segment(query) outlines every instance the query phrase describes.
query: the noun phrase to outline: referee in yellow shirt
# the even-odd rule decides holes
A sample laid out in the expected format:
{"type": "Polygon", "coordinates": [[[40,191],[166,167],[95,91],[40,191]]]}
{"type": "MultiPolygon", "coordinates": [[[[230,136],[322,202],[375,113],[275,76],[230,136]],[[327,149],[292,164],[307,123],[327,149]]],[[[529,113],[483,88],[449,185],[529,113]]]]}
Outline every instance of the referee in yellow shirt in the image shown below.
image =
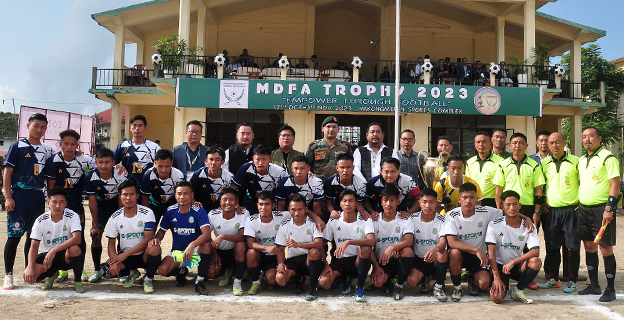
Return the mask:
{"type": "Polygon", "coordinates": [[[541,217],[546,245],[545,269],[551,270],[551,277],[547,282],[539,284],[539,288],[560,288],[559,270],[561,259],[561,248],[564,243],[569,250],[570,280],[564,289],[564,293],[572,293],[576,291],[576,285],[580,261],[580,242],[576,234],[579,181],[578,164],[579,158],[571,154],[567,154],[564,149],[566,142],[563,136],[557,131],[548,136],[548,145],[551,155],[540,161],[546,182],[546,206],[542,206],[542,213],[541,217]]]}
{"type": "Polygon", "coordinates": [[[495,199],[497,204],[497,208],[501,209],[501,203],[500,196],[504,191],[513,190],[517,192],[520,196],[521,209],[520,213],[528,217],[533,217],[533,223],[537,225],[539,222],[540,211],[543,200],[542,195],[542,186],[545,182],[541,166],[535,161],[526,155],[527,139],[525,135],[521,133],[514,133],[511,137],[509,145],[513,155],[499,163],[499,168],[494,178],[494,182],[497,186],[495,199]]]}
{"type": "Polygon", "coordinates": [[[608,302],[615,300],[614,282],[616,271],[616,260],[613,253],[613,247],[616,243],[616,218],[615,213],[617,206],[620,184],[619,162],[615,156],[601,145],[602,139],[599,129],[592,127],[585,127],[582,133],[582,142],[588,153],[580,158],[578,167],[580,180],[579,193],[580,208],[578,212],[577,231],[579,238],[583,241],[586,254],[586,260],[590,283],[587,288],[579,292],[580,295],[601,295],[601,290],[598,279],[598,267],[599,263],[597,251],[599,246],[604,261],[607,286],[599,301],[608,302]],[[599,243],[595,245],[593,241],[602,226],[606,228],[599,243]]]}
{"type": "Polygon", "coordinates": [[[474,144],[477,154],[469,159],[466,164],[465,175],[476,181],[482,192],[483,196],[481,203],[484,206],[496,207],[495,195],[496,191],[496,186],[493,181],[500,162],[504,159],[492,152],[492,143],[490,134],[484,131],[480,131],[476,133],[474,140],[474,144]]]}

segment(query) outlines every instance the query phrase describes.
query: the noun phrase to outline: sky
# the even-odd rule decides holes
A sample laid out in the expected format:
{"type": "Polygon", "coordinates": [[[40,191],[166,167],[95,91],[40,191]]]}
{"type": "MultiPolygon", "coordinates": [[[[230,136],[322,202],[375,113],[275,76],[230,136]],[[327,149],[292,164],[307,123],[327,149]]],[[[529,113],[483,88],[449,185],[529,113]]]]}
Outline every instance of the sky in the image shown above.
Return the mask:
{"type": "MultiPolygon", "coordinates": [[[[2,64],[0,71],[0,111],[14,112],[13,98],[18,112],[20,105],[67,111],[83,114],[91,115],[109,108],[110,104],[96,99],[94,95],[87,93],[91,83],[91,67],[112,68],[113,62],[114,35],[106,29],[100,26],[91,18],[91,14],[142,2],[145,0],[109,0],[105,1],[89,0],[64,0],[44,1],[24,0],[20,1],[0,0],[0,27],[3,43],[0,53],[2,64]]],[[[538,11],[607,31],[607,36],[596,41],[602,48],[603,56],[608,60],[613,60],[624,56],[624,35],[620,21],[624,6],[624,0],[559,0],[541,7],[538,11]]],[[[126,44],[126,65],[134,66],[135,46],[126,44]]]]}

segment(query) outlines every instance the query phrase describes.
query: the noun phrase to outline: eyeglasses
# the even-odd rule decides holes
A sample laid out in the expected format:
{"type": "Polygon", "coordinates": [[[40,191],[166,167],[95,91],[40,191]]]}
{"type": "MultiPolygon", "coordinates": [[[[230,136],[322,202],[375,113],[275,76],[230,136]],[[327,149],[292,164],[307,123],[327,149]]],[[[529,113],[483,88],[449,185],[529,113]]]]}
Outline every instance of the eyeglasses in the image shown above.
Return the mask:
{"type": "Polygon", "coordinates": [[[284,139],[289,138],[293,138],[294,136],[290,134],[282,134],[281,133],[280,138],[286,138],[284,139]]]}
{"type": "Polygon", "coordinates": [[[188,133],[192,135],[201,135],[202,132],[200,131],[185,131],[188,133]]]}
{"type": "Polygon", "coordinates": [[[402,141],[410,142],[416,140],[413,138],[400,138],[401,142],[402,141]]]}

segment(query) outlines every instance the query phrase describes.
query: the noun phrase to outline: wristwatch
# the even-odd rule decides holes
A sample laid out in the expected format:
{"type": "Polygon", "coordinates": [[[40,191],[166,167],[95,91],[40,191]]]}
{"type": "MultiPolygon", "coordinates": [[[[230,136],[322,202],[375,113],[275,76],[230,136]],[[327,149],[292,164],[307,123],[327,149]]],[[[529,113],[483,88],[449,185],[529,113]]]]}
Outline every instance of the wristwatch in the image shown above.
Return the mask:
{"type": "Polygon", "coordinates": [[[605,209],[606,212],[612,212],[613,210],[614,209],[610,206],[606,206],[605,209]]]}
{"type": "Polygon", "coordinates": [[[536,214],[539,216],[541,216],[541,210],[537,210],[533,213],[536,214]]]}

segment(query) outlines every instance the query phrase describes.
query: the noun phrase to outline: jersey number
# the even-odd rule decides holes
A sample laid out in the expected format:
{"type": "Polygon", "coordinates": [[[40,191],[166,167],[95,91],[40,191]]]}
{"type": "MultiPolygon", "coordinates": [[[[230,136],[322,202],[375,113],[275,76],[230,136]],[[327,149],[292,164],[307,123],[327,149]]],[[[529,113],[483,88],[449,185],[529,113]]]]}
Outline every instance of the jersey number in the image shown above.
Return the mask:
{"type": "Polygon", "coordinates": [[[137,173],[141,174],[143,170],[142,165],[141,163],[133,163],[132,165],[133,167],[132,172],[133,174],[137,173]]]}
{"type": "Polygon", "coordinates": [[[65,185],[64,187],[65,189],[72,188],[73,188],[73,181],[70,179],[66,179],[65,181],[65,185]]]}
{"type": "Polygon", "coordinates": [[[163,203],[163,204],[167,202],[167,196],[163,195],[161,197],[161,203],[163,203]]]}
{"type": "Polygon", "coordinates": [[[35,165],[34,168],[34,175],[37,176],[38,176],[40,172],[39,165],[35,165]]]}

